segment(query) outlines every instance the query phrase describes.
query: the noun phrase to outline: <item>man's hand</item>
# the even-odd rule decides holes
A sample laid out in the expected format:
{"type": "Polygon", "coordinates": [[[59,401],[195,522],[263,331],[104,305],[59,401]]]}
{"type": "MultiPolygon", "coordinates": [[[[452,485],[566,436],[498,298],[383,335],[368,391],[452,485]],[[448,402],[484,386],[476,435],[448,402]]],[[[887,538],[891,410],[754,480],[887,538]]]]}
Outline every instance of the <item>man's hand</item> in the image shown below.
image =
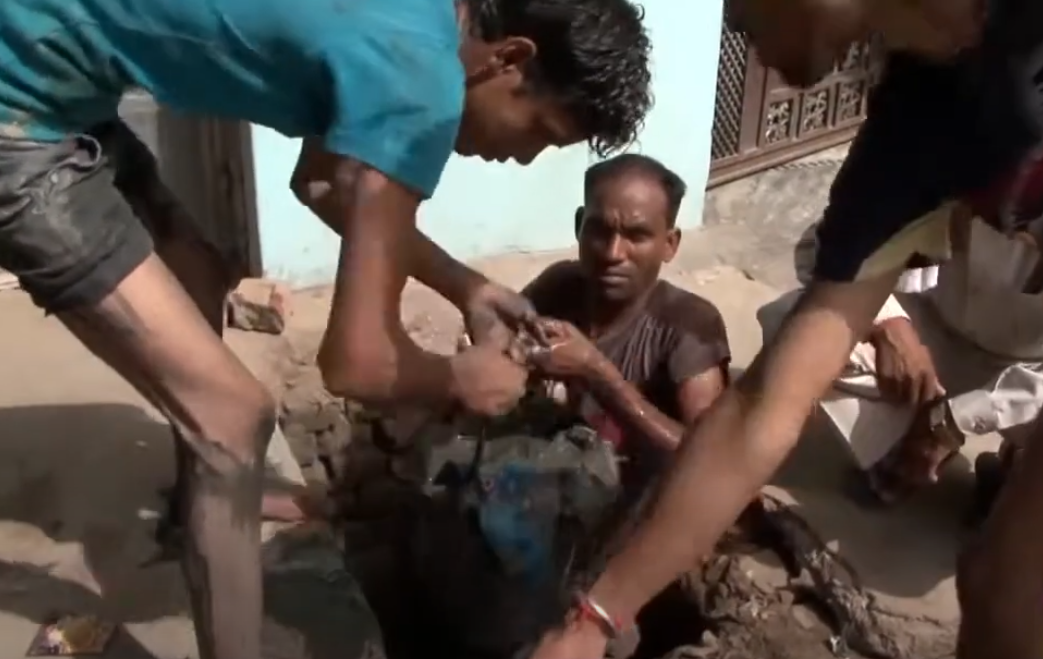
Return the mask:
{"type": "Polygon", "coordinates": [[[452,394],[468,411],[485,416],[496,416],[508,413],[525,393],[528,374],[526,369],[505,355],[502,350],[490,345],[484,345],[466,349],[450,358],[453,383],[452,394]]]}
{"type": "Polygon", "coordinates": [[[502,285],[487,281],[472,292],[467,298],[461,308],[467,329],[475,345],[497,349],[501,352],[507,351],[515,335],[520,329],[535,330],[536,313],[530,301],[520,294],[502,285]]]}
{"type": "Polygon", "coordinates": [[[542,339],[546,345],[531,352],[530,363],[543,375],[550,378],[569,380],[587,378],[594,369],[601,354],[588,338],[573,325],[565,321],[549,319],[540,319],[537,323],[542,339]]]}
{"type": "Polygon", "coordinates": [[[883,459],[871,468],[868,475],[870,488],[883,503],[893,504],[907,497],[920,487],[936,483],[943,466],[958,453],[964,442],[964,436],[949,417],[939,425],[937,421],[940,414],[948,414],[947,401],[940,400],[933,405],[925,405],[918,410],[908,431],[883,459]]]}
{"type": "Polygon", "coordinates": [[[545,634],[530,659],[601,659],[605,654],[607,643],[606,637],[594,626],[580,621],[572,621],[565,628],[553,630],[545,634]]]}
{"type": "Polygon", "coordinates": [[[876,351],[876,374],[881,393],[891,401],[919,407],[945,394],[938,377],[930,353],[920,340],[915,329],[907,318],[894,318],[878,324],[871,333],[870,340],[876,351]]]}

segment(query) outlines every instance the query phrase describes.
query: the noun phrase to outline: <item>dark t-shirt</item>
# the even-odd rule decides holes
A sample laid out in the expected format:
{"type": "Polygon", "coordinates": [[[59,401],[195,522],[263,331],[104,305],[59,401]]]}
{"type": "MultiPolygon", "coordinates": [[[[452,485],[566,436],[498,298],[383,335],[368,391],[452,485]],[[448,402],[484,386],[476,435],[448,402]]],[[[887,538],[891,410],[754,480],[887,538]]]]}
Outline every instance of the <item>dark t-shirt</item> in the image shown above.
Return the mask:
{"type": "MultiPolygon", "coordinates": [[[[648,401],[665,414],[680,422],[681,418],[677,397],[680,384],[713,368],[720,368],[727,379],[730,353],[726,331],[721,314],[711,302],[661,280],[647,298],[642,311],[594,341],[595,345],[616,367],[625,379],[636,387],[648,401]]],[[[587,325],[584,314],[585,283],[576,262],[561,262],[550,267],[527,287],[525,292],[540,315],[567,321],[581,328],[587,325]]],[[[649,450],[648,442],[630,442],[625,435],[623,424],[617,422],[589,396],[580,403],[580,413],[607,438],[616,442],[620,451],[635,463],[641,473],[657,470],[662,458],[661,451],[649,450]]]]}
{"type": "MultiPolygon", "coordinates": [[[[831,188],[829,201],[817,234],[816,280],[853,281],[904,265],[915,266],[932,251],[944,253],[948,246],[927,243],[945,241],[945,231],[925,231],[927,223],[944,221],[944,216],[927,217],[950,201],[967,201],[995,227],[1008,232],[1022,220],[1011,202],[1025,193],[1025,176],[1038,160],[1043,125],[1043,3],[1038,0],[993,0],[981,44],[948,63],[930,63],[909,54],[891,54],[882,79],[870,97],[867,118],[831,188]],[[989,209],[980,208],[984,198],[989,209]]],[[[1020,200],[1022,205],[1037,206],[1036,200],[1020,200]]]]}

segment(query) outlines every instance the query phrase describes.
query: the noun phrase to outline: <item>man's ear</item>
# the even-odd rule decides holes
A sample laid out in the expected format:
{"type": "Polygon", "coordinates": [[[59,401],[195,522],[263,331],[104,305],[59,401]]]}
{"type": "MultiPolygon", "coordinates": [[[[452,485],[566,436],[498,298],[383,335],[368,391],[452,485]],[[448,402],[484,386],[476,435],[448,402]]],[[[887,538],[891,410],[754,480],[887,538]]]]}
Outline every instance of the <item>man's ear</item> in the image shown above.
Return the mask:
{"type": "Polygon", "coordinates": [[[466,85],[469,89],[506,73],[521,73],[525,65],[535,57],[536,49],[535,43],[525,37],[508,37],[500,41],[492,43],[481,42],[468,49],[464,62],[467,73],[466,85]]]}
{"type": "Polygon", "coordinates": [[[582,228],[584,213],[584,208],[585,207],[581,206],[576,209],[574,216],[574,232],[577,239],[578,239],[582,228]]]}
{"type": "Polygon", "coordinates": [[[679,247],[682,235],[681,230],[675,227],[669,230],[666,239],[666,249],[663,261],[665,263],[671,262],[675,256],[679,247]]]}
{"type": "Polygon", "coordinates": [[[537,47],[533,41],[524,37],[507,37],[495,45],[495,57],[498,62],[500,69],[505,71],[512,68],[521,69],[536,57],[537,47]]]}

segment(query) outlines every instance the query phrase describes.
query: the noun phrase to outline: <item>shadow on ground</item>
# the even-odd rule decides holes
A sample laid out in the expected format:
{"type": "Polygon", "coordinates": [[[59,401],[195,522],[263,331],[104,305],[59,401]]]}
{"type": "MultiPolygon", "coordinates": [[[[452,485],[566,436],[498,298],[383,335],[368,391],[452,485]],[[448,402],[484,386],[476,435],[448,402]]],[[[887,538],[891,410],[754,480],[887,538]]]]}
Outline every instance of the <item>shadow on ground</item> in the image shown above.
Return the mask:
{"type": "MultiPolygon", "coordinates": [[[[106,613],[110,607],[101,597],[81,585],[52,576],[46,567],[24,563],[0,562],[0,610],[40,625],[49,622],[66,613],[98,615],[107,620],[106,613]]],[[[123,659],[160,659],[139,643],[135,637],[124,629],[120,629],[107,648],[106,655],[123,659]]],[[[14,646],[8,649],[18,652],[26,652],[33,638],[27,637],[22,641],[4,640],[14,646]]]]}
{"type": "MultiPolygon", "coordinates": [[[[917,618],[923,611],[922,600],[954,577],[958,552],[968,532],[964,520],[973,496],[974,478],[969,460],[961,455],[948,466],[938,484],[919,493],[903,504],[887,509],[867,503],[861,488],[862,482],[852,460],[839,441],[832,436],[825,420],[812,418],[807,424],[796,448],[770,483],[785,491],[795,504],[794,510],[811,524],[831,548],[839,553],[856,569],[865,588],[906,603],[887,607],[891,611],[917,618]]],[[[939,612],[955,611],[955,597],[947,598],[943,594],[939,612]]],[[[732,383],[742,376],[743,369],[731,368],[732,383]]]]}
{"type": "Polygon", "coordinates": [[[797,503],[796,512],[812,523],[831,547],[857,568],[865,586],[879,593],[909,600],[926,596],[955,574],[957,553],[967,532],[964,521],[972,497],[973,479],[969,462],[961,457],[948,466],[941,482],[893,508],[878,507],[867,500],[861,487],[863,482],[844,448],[831,437],[824,421],[811,420],[796,449],[773,480],[773,484],[784,489],[797,503]]]}
{"type": "MultiPolygon", "coordinates": [[[[188,612],[178,564],[146,565],[158,550],[151,536],[161,503],[158,489],[170,483],[173,448],[169,427],[150,419],[142,409],[128,404],[17,407],[0,409],[0,560],[0,609],[39,623],[55,613],[87,613],[123,623],[147,622],[188,612]]],[[[121,644],[110,651],[121,657],[152,657],[127,634],[122,634],[121,644]]]]}

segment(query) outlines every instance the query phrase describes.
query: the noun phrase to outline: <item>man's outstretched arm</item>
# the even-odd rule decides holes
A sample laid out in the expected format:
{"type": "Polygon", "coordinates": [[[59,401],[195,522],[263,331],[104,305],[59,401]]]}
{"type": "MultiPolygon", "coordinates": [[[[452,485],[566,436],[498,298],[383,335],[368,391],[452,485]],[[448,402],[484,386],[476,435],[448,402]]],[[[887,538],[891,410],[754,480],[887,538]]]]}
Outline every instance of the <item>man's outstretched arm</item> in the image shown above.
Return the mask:
{"type": "Polygon", "coordinates": [[[749,371],[717,401],[691,436],[684,441],[652,511],[620,554],[613,558],[589,596],[621,621],[632,621],[641,607],[662,589],[712,551],[717,540],[774,473],[795,444],[814,402],[824,393],[843,366],[857,336],[863,335],[896,282],[897,273],[857,283],[813,283],[777,336],[755,360],[749,371]]]}

